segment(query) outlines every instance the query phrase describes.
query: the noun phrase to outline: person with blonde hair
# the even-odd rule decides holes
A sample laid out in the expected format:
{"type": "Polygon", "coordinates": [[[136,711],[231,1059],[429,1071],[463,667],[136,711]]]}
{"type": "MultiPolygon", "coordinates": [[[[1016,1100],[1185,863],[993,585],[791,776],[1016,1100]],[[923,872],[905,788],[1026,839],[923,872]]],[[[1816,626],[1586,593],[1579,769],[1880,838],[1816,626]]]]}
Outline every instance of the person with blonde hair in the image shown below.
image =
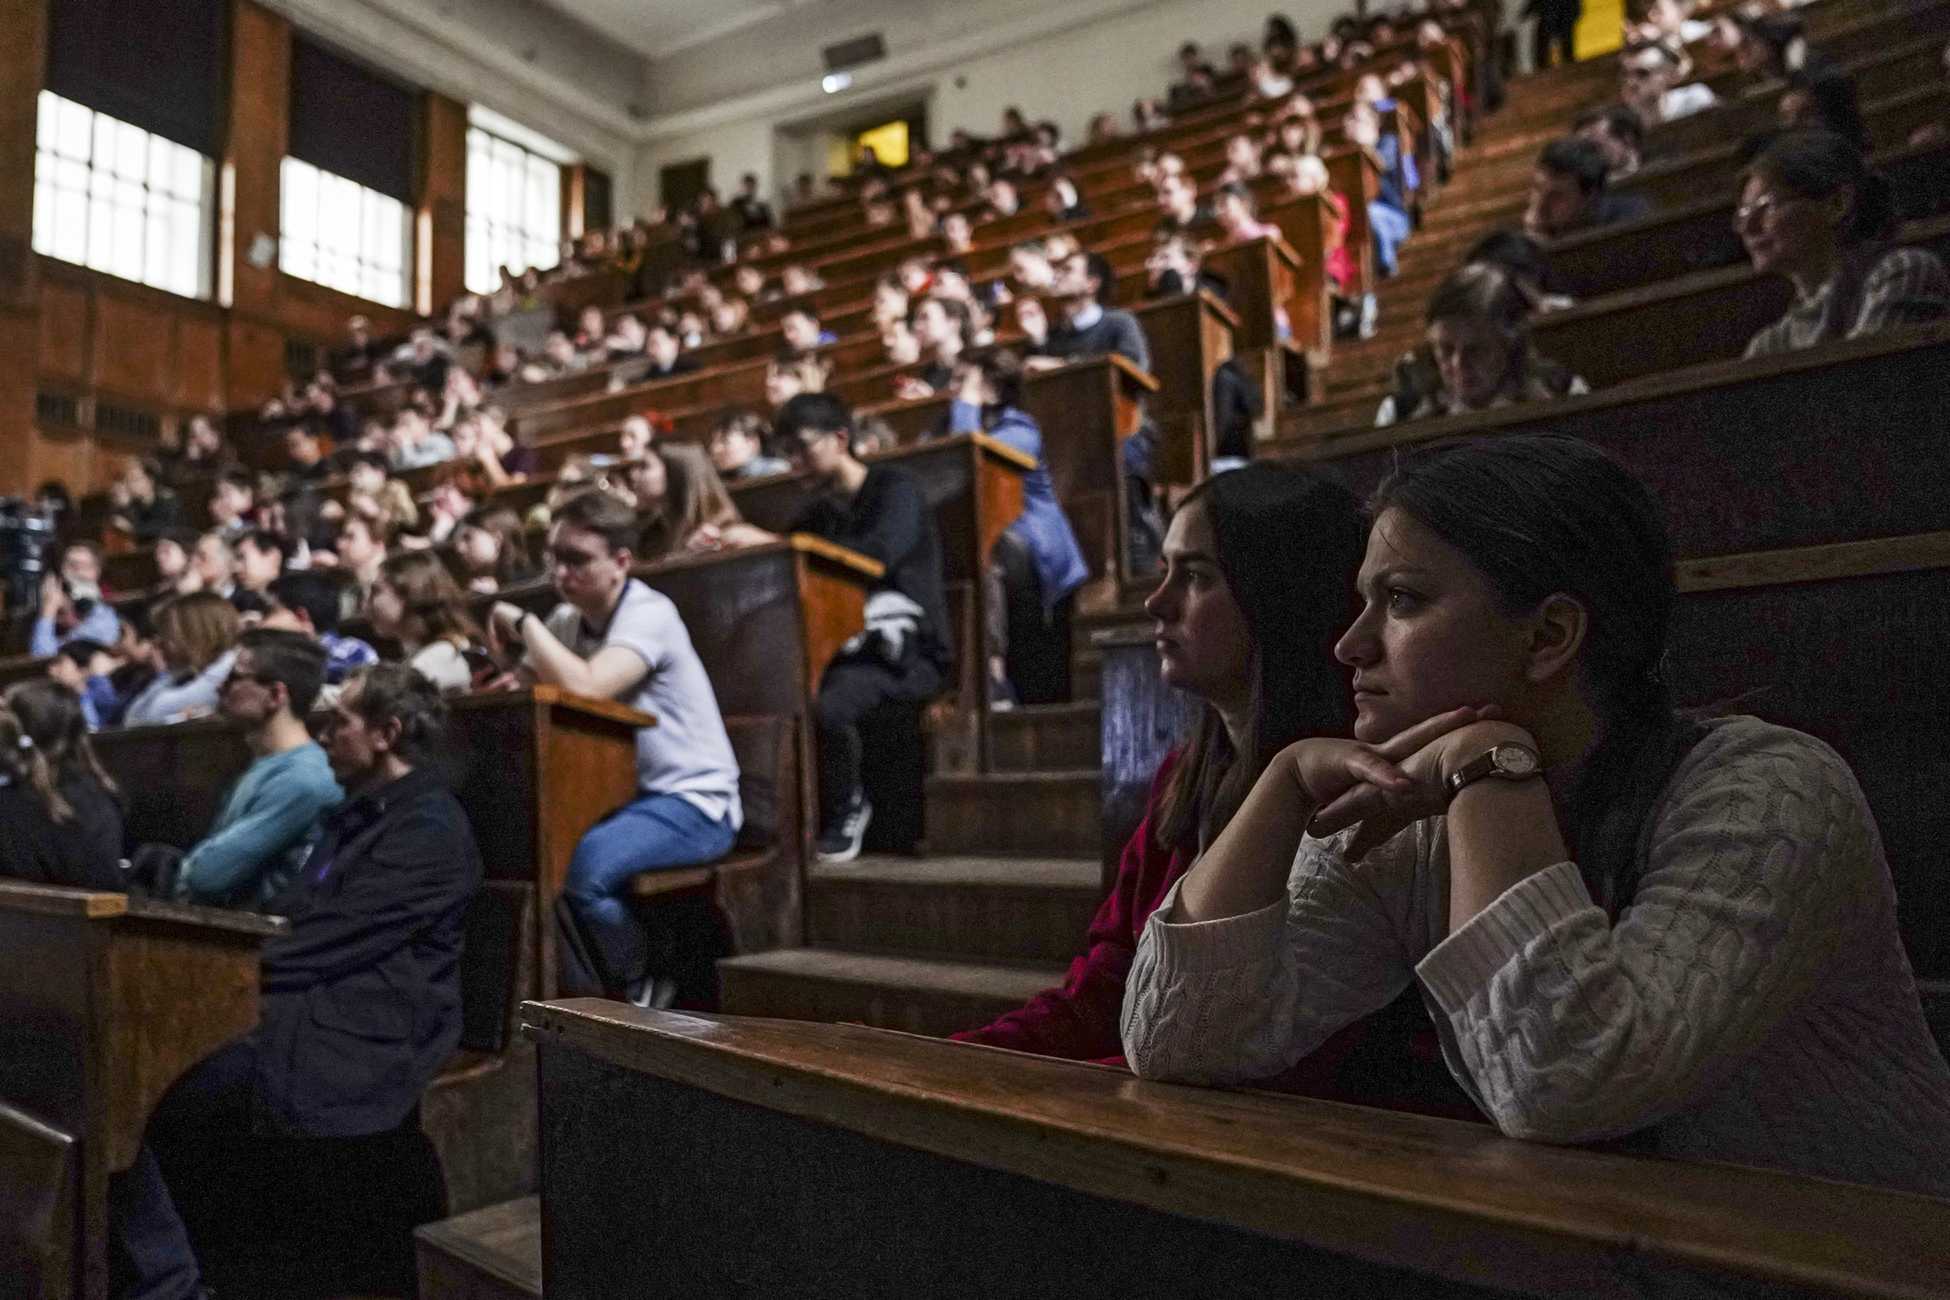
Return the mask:
{"type": "Polygon", "coordinates": [[[398,640],[409,664],[445,693],[463,691],[470,686],[473,674],[467,655],[484,643],[481,627],[468,610],[465,597],[439,557],[430,551],[406,551],[387,557],[367,598],[367,612],[378,634],[398,640]]]}
{"type": "Polygon", "coordinates": [[[230,673],[241,628],[240,612],[228,600],[212,591],[198,591],[167,600],[154,609],[150,619],[165,668],[130,704],[124,716],[124,725],[133,726],[173,723],[207,715],[216,709],[223,683],[230,673]]]}
{"type": "Polygon", "coordinates": [[[92,751],[79,695],[51,679],[34,679],[14,684],[0,701],[0,877],[75,888],[121,891],[124,887],[120,863],[124,853],[124,818],[117,788],[92,751]]]}

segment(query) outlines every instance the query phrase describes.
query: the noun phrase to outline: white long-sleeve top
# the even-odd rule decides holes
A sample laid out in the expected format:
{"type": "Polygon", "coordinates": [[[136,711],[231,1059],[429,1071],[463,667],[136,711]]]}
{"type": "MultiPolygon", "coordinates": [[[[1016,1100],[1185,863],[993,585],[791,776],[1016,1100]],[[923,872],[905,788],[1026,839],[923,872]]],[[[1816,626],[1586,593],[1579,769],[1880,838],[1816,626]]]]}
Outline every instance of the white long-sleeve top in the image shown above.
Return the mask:
{"type": "Polygon", "coordinates": [[[1555,1142],[1597,1141],[1647,1129],[1662,1154],[1760,1165],[1950,1196],[1950,1071],[1928,1031],[1896,922],[1894,891],[1877,829],[1856,781],[1839,755],[1812,737],[1746,717],[1719,719],[1681,762],[1653,814],[1636,897],[1612,925],[1568,860],[1521,880],[1453,934],[1447,933],[1448,858],[1442,817],[1420,821],[1353,864],[1342,853],[1349,833],[1301,842],[1283,901],[1236,918],[1180,923],[1175,885],[1145,927],[1127,983],[1121,1034],[1131,1067],[1143,1077],[1222,1084],[1268,1077],[1299,1060],[1339,1028],[1384,1006],[1416,979],[1437,1025],[1448,1067],[1505,1135],[1555,1142]]]}

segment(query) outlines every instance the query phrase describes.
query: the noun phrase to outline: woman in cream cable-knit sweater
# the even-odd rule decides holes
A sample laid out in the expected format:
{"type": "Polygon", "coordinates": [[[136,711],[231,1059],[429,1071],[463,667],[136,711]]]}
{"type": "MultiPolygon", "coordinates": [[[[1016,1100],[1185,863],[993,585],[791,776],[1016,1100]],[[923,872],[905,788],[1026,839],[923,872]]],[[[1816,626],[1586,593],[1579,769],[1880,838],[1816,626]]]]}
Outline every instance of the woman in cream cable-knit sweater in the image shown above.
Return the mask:
{"type": "Polygon", "coordinates": [[[1819,740],[1743,716],[1697,726],[1674,717],[1657,674],[1673,593],[1670,553],[1656,506],[1642,486],[1591,447],[1563,438],[1511,436],[1422,456],[1383,485],[1359,585],[1366,607],[1336,651],[1355,671],[1358,741],[1302,740],[1275,759],[1226,830],[1148,921],[1127,985],[1122,1038],[1131,1066],[1144,1077],[1220,1083],[1268,1076],[1419,980],[1452,1071],[1505,1134],[1573,1143],[1638,1133],[1660,1153],[1757,1164],[1950,1196],[1950,1071],[1929,1036],[1897,929],[1893,888],[1871,813],[1846,765],[1819,740]]]}

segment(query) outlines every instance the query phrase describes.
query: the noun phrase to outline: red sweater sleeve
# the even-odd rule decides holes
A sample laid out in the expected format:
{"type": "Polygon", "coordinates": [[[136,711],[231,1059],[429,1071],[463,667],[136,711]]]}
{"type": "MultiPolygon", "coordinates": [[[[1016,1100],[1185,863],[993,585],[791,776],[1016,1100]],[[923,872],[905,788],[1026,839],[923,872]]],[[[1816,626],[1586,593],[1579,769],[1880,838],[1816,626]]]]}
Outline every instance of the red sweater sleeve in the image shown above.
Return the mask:
{"type": "Polygon", "coordinates": [[[1143,818],[1125,845],[1114,884],[1091,922],[1083,951],[1073,959],[1063,983],[1032,998],[1027,1004],[981,1027],[952,1035],[958,1040],[1077,1060],[1093,1060],[1121,1055],[1119,1024],[1126,979],[1141,929],[1168,890],[1190,865],[1187,854],[1162,850],[1154,843],[1153,826],[1161,796],[1178,755],[1175,751],[1164,759],[1153,779],[1143,818]]]}

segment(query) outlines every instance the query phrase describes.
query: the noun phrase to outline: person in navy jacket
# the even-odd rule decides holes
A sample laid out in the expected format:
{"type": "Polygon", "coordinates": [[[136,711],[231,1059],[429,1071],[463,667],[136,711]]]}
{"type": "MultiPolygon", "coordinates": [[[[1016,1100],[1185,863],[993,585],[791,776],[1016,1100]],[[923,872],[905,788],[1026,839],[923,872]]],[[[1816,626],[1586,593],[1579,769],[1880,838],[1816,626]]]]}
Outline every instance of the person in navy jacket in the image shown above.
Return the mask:
{"type": "Polygon", "coordinates": [[[482,877],[482,863],[462,807],[428,764],[444,728],[447,711],[436,688],[407,665],[381,665],[355,676],[339,696],[321,739],[348,799],[324,819],[319,840],[271,911],[289,918],[290,931],[267,944],[261,961],[262,1014],[258,1029],[206,1058],[182,1078],[157,1107],[135,1166],[110,1189],[122,1295],[158,1300],[195,1296],[206,1278],[224,1294],[285,1293],[266,1273],[289,1269],[302,1284],[371,1290],[373,1274],[411,1276],[411,1228],[425,1213],[440,1214],[437,1169],[418,1181],[432,1155],[419,1131],[419,1097],[458,1044],[461,1032],[460,962],[464,916],[482,877]],[[404,1203],[430,1183],[434,1204],[404,1203]]]}

